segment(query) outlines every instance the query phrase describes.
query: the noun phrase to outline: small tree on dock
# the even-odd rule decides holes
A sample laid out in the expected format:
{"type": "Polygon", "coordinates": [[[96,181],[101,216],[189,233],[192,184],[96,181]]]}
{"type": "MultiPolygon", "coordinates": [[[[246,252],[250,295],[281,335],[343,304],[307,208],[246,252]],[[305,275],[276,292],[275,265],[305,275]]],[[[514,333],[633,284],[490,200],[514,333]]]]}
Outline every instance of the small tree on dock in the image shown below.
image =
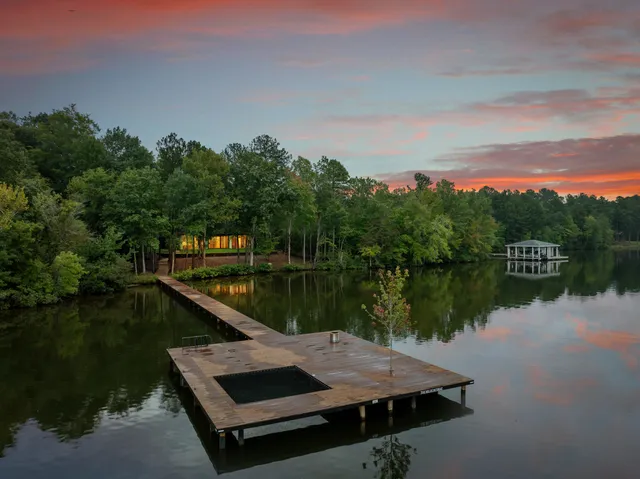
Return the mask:
{"type": "Polygon", "coordinates": [[[379,293],[374,293],[375,302],[372,313],[368,310],[366,305],[362,304],[362,308],[373,320],[374,327],[379,324],[384,329],[388,335],[389,343],[389,369],[390,375],[393,375],[392,357],[393,351],[393,335],[406,330],[410,327],[410,306],[402,295],[402,291],[408,275],[408,270],[402,270],[397,266],[395,272],[380,270],[378,274],[379,278],[379,293]]]}

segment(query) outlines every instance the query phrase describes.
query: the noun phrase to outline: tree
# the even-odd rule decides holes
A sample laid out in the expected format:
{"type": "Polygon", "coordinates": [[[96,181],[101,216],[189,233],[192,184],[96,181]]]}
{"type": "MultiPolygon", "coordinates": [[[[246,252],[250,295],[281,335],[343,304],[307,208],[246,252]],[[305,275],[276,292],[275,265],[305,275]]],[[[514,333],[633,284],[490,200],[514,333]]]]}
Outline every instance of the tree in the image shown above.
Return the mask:
{"type": "Polygon", "coordinates": [[[240,227],[249,234],[249,264],[253,266],[255,243],[259,233],[265,238],[272,237],[271,224],[282,203],[283,196],[287,191],[286,187],[288,172],[284,165],[287,157],[276,141],[267,137],[257,137],[249,149],[237,144],[229,145],[225,150],[224,155],[230,166],[230,190],[234,198],[240,199],[241,203],[238,213],[238,219],[240,227]],[[263,233],[269,231],[268,236],[263,233]]]}
{"type": "Polygon", "coordinates": [[[153,166],[154,160],[153,154],[147,148],[143,146],[139,138],[128,134],[127,130],[119,127],[108,129],[102,139],[108,158],[108,167],[114,171],[121,172],[129,168],[141,168],[153,166]]]}
{"type": "Polygon", "coordinates": [[[81,216],[93,233],[103,234],[107,227],[104,212],[117,180],[117,176],[114,173],[107,171],[103,168],[99,168],[85,171],[81,176],[77,176],[71,179],[67,191],[69,198],[83,205],[81,216]]]}
{"type": "Polygon", "coordinates": [[[145,247],[157,248],[158,244],[158,236],[167,229],[168,223],[162,211],[163,198],[162,183],[159,171],[148,167],[146,168],[125,170],[119,177],[111,192],[107,212],[107,216],[113,225],[122,229],[130,246],[130,249],[134,256],[134,264],[137,270],[136,250],[141,247],[142,265],[142,272],[146,273],[145,254],[145,247]]]}
{"type": "Polygon", "coordinates": [[[17,183],[20,179],[31,176],[35,173],[35,169],[28,155],[27,150],[24,145],[15,138],[15,132],[20,128],[17,117],[13,114],[7,113],[0,113],[0,182],[13,184],[17,183]]]}
{"type": "Polygon", "coordinates": [[[372,264],[372,259],[376,257],[380,254],[381,250],[380,246],[378,245],[374,245],[370,246],[365,246],[361,247],[361,255],[369,260],[369,268],[371,268],[372,264]]]}
{"type": "Polygon", "coordinates": [[[176,169],[181,167],[183,160],[188,154],[187,145],[184,139],[178,137],[176,133],[171,133],[164,137],[157,142],[157,165],[163,180],[166,180],[176,169]]]}
{"type": "Polygon", "coordinates": [[[209,149],[199,149],[192,152],[184,161],[183,167],[185,172],[195,178],[195,202],[190,205],[192,224],[196,225],[204,243],[202,256],[203,266],[206,265],[206,242],[208,235],[215,227],[232,220],[236,218],[237,210],[240,204],[239,200],[231,198],[225,191],[224,178],[228,175],[229,166],[224,157],[209,149]]]}
{"type": "Polygon", "coordinates": [[[394,272],[380,270],[378,275],[379,277],[379,293],[374,295],[376,303],[373,307],[372,312],[368,311],[367,306],[362,303],[362,308],[374,322],[375,325],[379,324],[388,335],[389,347],[389,369],[390,375],[393,375],[392,355],[393,353],[393,338],[395,334],[405,331],[410,327],[410,306],[402,295],[402,291],[409,275],[408,270],[402,271],[398,265],[394,272]]]}
{"type": "Polygon", "coordinates": [[[96,136],[100,130],[97,124],[87,115],[77,111],[74,104],[61,110],[54,110],[51,114],[42,113],[35,116],[30,115],[22,119],[21,127],[15,132],[16,139],[23,143],[28,150],[29,158],[36,166],[40,174],[50,181],[51,186],[55,192],[62,193],[71,179],[90,169],[108,166],[108,156],[103,144],[96,136]]]}
{"type": "Polygon", "coordinates": [[[13,222],[14,216],[28,209],[28,202],[23,190],[14,188],[10,185],[0,183],[0,229],[7,229],[13,222]]]}

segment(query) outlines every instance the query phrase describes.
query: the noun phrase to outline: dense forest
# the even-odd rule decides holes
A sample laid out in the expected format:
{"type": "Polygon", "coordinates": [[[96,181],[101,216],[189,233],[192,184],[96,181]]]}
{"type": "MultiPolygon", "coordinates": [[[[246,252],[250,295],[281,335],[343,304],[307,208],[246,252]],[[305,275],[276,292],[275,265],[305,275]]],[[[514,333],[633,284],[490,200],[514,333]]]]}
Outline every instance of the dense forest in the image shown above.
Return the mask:
{"type": "Polygon", "coordinates": [[[456,190],[453,183],[443,179],[434,184],[428,176],[417,173],[414,185],[396,189],[372,178],[352,177],[339,160],[323,157],[314,162],[302,157],[293,158],[275,139],[263,134],[246,145],[234,143],[217,153],[197,141],[188,141],[173,133],[159,140],[153,153],[135,136],[119,126],[103,132],[89,116],[72,107],[23,117],[10,113],[0,113],[0,307],[31,306],[55,302],[63,297],[81,293],[100,293],[125,288],[132,271],[144,273],[162,248],[172,259],[181,235],[197,238],[202,264],[206,261],[205,239],[215,234],[248,235],[246,261],[253,266],[254,254],[267,255],[278,250],[316,267],[337,269],[362,265],[423,264],[482,259],[508,242],[534,238],[562,244],[567,249],[605,249],[615,240],[640,239],[640,195],[612,200],[584,194],[563,197],[551,190],[499,191],[486,187],[478,191],[456,190]]]}

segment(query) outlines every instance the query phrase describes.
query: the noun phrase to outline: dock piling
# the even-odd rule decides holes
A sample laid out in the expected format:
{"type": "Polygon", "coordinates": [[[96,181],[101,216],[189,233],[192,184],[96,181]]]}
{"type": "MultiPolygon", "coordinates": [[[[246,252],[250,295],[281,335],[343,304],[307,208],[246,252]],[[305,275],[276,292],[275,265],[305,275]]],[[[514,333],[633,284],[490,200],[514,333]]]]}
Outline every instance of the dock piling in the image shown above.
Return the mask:
{"type": "Polygon", "coordinates": [[[393,415],[393,400],[389,400],[387,403],[387,406],[388,412],[390,416],[393,415]]]}
{"type": "Polygon", "coordinates": [[[359,406],[359,410],[361,421],[365,421],[366,417],[366,410],[364,405],[360,405],[362,406],[359,406]]]}

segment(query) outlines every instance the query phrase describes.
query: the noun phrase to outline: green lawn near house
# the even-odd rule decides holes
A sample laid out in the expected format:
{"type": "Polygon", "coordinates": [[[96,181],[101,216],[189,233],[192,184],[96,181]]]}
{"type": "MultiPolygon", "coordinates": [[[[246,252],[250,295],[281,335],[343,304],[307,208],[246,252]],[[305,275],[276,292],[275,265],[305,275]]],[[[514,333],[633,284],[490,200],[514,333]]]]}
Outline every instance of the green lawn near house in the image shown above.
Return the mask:
{"type": "MultiPolygon", "coordinates": [[[[235,254],[239,251],[236,249],[232,249],[226,248],[228,249],[207,249],[206,252],[207,255],[226,254],[235,254]]],[[[188,255],[192,254],[192,250],[179,250],[181,251],[176,251],[176,255],[188,255]]],[[[169,253],[167,249],[162,249],[160,254],[167,254],[169,253]]],[[[245,250],[244,248],[239,249],[240,254],[244,254],[245,250]]],[[[200,251],[195,251],[197,255],[200,251]]]]}

